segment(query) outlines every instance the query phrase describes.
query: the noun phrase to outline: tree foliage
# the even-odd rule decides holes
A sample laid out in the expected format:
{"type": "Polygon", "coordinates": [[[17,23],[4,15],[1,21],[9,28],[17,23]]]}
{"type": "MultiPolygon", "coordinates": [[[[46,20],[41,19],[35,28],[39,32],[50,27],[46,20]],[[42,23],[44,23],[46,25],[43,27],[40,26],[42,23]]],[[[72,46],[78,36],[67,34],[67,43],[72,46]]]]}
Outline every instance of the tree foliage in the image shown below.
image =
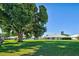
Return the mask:
{"type": "Polygon", "coordinates": [[[45,26],[47,22],[48,18],[47,11],[45,7],[45,6],[42,5],[38,7],[40,8],[37,8],[36,4],[30,4],[16,3],[15,4],[9,3],[10,4],[6,3],[4,4],[0,4],[0,18],[1,26],[0,27],[1,27],[3,31],[8,33],[8,35],[11,33],[15,33],[18,37],[19,38],[18,41],[22,41],[23,35],[24,33],[26,36],[27,37],[32,37],[33,36],[37,38],[42,35],[43,35],[43,34],[46,30],[46,26],[45,26]]]}

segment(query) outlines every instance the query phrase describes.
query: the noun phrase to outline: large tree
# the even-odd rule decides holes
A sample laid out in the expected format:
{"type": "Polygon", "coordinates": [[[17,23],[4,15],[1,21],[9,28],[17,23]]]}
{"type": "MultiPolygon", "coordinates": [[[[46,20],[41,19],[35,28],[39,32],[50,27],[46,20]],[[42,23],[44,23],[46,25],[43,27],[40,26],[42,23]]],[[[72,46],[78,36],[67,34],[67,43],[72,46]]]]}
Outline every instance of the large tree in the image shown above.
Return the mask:
{"type": "Polygon", "coordinates": [[[36,4],[25,4],[21,3],[17,4],[18,3],[14,4],[10,3],[11,4],[0,4],[0,11],[1,15],[0,13],[2,25],[1,26],[2,30],[9,33],[12,31],[13,32],[18,36],[18,41],[22,41],[23,35],[24,34],[28,37],[29,37],[33,36],[37,38],[42,35],[43,35],[43,34],[46,30],[45,24],[47,23],[48,15],[47,16],[47,11],[45,7],[42,5],[38,7],[40,8],[37,8],[36,4]]]}
{"type": "Polygon", "coordinates": [[[32,9],[33,9],[35,4],[3,4],[1,5],[3,10],[3,11],[9,18],[5,20],[6,24],[6,28],[7,28],[9,32],[10,30],[10,29],[14,31],[15,31],[18,36],[18,41],[22,41],[23,34],[25,26],[32,20],[32,11],[33,13],[32,9]]]}

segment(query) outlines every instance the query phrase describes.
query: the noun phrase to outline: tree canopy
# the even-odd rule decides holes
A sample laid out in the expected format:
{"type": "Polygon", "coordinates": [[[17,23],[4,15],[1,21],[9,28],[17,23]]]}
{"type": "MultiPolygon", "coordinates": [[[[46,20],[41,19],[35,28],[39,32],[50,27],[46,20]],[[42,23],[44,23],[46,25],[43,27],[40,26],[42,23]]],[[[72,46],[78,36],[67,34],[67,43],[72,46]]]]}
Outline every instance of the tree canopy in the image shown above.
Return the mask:
{"type": "Polygon", "coordinates": [[[40,5],[39,8],[35,5],[37,4],[30,3],[30,4],[25,3],[27,4],[21,3],[13,3],[15,4],[11,3],[6,3],[4,4],[0,4],[0,26],[3,31],[8,33],[8,35],[11,33],[15,33],[18,37],[18,41],[22,41],[23,37],[23,34],[27,36],[25,37],[30,37],[35,36],[33,37],[37,38],[42,35],[43,35],[46,30],[46,26],[45,26],[48,20],[48,16],[47,11],[45,7],[46,6],[40,5]]]}

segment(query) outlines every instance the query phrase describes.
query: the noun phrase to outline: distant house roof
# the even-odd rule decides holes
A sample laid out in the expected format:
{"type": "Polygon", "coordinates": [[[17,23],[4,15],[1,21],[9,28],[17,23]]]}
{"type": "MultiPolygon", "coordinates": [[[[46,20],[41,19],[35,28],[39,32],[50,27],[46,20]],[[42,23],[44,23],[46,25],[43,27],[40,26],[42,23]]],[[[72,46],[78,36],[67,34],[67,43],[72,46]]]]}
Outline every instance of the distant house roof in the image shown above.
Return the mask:
{"type": "Polygon", "coordinates": [[[17,36],[11,36],[7,38],[11,38],[12,39],[13,37],[13,39],[18,37],[17,36]]]}
{"type": "Polygon", "coordinates": [[[45,37],[55,37],[66,38],[67,36],[67,38],[71,36],[62,35],[60,34],[55,34],[51,35],[43,36],[45,37]]]}
{"type": "Polygon", "coordinates": [[[79,34],[74,34],[76,35],[71,35],[71,37],[79,37],[79,34]]]}

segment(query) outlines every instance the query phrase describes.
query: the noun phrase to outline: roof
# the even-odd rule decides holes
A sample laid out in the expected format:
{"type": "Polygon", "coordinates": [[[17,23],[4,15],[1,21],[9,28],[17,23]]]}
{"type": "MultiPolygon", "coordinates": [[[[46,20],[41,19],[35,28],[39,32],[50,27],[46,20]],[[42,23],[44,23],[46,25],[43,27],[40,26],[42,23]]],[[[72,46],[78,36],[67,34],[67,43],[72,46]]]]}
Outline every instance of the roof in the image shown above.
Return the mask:
{"type": "Polygon", "coordinates": [[[10,38],[17,38],[17,36],[9,36],[11,37],[7,37],[10,38]]]}
{"type": "Polygon", "coordinates": [[[43,36],[46,37],[71,37],[69,36],[58,34],[52,34],[54,35],[43,36]]]}
{"type": "Polygon", "coordinates": [[[79,34],[74,34],[76,35],[71,35],[71,37],[79,37],[79,34]]]}

